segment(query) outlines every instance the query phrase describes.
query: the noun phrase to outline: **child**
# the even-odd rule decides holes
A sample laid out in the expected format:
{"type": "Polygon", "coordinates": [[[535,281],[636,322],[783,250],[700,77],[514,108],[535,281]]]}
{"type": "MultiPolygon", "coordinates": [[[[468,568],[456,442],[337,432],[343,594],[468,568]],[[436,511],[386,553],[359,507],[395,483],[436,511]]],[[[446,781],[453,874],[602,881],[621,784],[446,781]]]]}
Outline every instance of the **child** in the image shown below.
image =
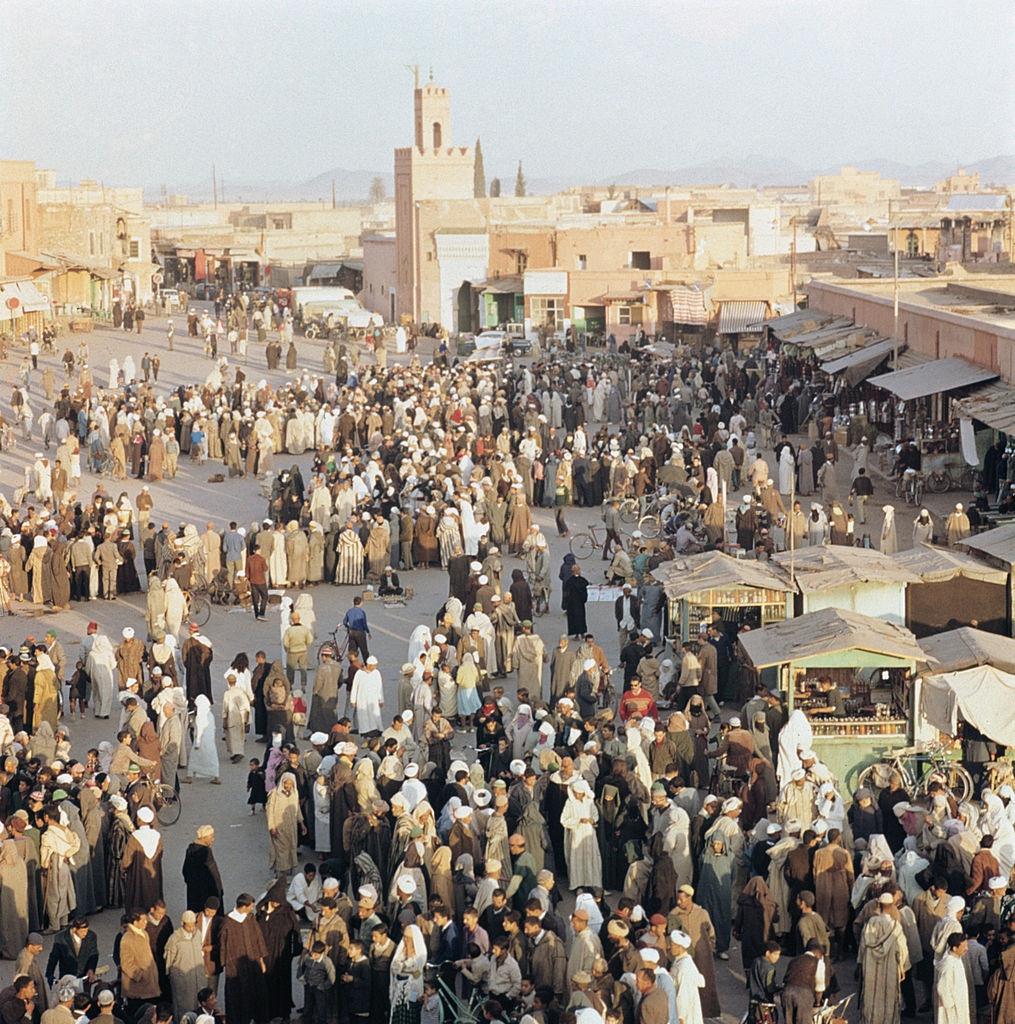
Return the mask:
{"type": "Polygon", "coordinates": [[[441,1024],[442,1016],[441,1001],[434,981],[426,981],[424,985],[422,1006],[420,1012],[420,1024],[441,1024]]]}
{"type": "Polygon", "coordinates": [[[776,982],[776,966],[781,956],[781,948],[777,942],[770,941],[766,943],[764,955],[755,959],[751,964],[747,973],[749,1000],[748,1021],[752,1024],[775,1024],[776,1018],[775,996],[778,986],[776,982]]]}
{"type": "Polygon", "coordinates": [[[298,738],[302,738],[307,719],[307,706],[302,689],[297,688],[292,691],[292,718],[295,734],[298,738]]]}
{"type": "Polygon", "coordinates": [[[462,979],[462,999],[469,999],[475,989],[480,987],[486,977],[487,958],[483,955],[478,944],[474,942],[469,942],[465,950],[466,958],[455,962],[455,966],[461,971],[462,979]]]}
{"type": "Polygon", "coordinates": [[[331,960],[326,954],[326,945],[318,939],[301,958],[296,977],[304,983],[304,1004],[303,1019],[306,1024],[327,1024],[329,1016],[329,1006],[332,1000],[336,975],[334,966],[331,960]]]}
{"type": "Polygon", "coordinates": [[[76,706],[79,713],[79,719],[84,719],[84,712],[87,707],[87,697],[89,681],[88,675],[85,669],[85,661],[80,659],[76,661],[75,671],[68,684],[69,694],[69,717],[73,718],[76,706]]]}
{"type": "Polygon", "coordinates": [[[970,928],[967,953],[965,959],[970,964],[975,993],[976,1010],[980,1010],[987,1005],[986,984],[990,973],[986,948],[991,941],[990,936],[991,928],[984,926],[979,929],[977,933],[973,934],[970,928]]]}
{"type": "Polygon", "coordinates": [[[267,798],[265,775],[264,769],[259,759],[254,758],[249,761],[249,770],[247,780],[248,804],[251,808],[250,813],[253,816],[259,803],[263,812],[267,798]]]}
{"type": "Polygon", "coordinates": [[[351,940],[348,945],[349,962],[345,973],[341,976],[343,1000],[350,1022],[366,1022],[370,1014],[371,984],[371,972],[370,963],[365,954],[364,943],[358,940],[351,940]]]}

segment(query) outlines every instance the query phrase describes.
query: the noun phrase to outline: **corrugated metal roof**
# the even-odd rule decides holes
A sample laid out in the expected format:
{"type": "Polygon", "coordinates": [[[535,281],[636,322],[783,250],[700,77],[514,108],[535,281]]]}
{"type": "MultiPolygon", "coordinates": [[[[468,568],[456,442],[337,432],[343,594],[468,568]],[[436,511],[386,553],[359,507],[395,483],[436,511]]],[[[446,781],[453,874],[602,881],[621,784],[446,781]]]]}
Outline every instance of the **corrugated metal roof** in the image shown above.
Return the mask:
{"type": "Polygon", "coordinates": [[[892,557],[874,549],[856,548],[837,545],[825,545],[801,549],[794,552],[784,551],[773,556],[773,563],[788,575],[791,560],[797,585],[802,593],[815,592],[861,583],[909,583],[920,582],[920,577],[908,569],[898,564],[892,557]]]}
{"type": "Polygon", "coordinates": [[[761,326],[753,326],[748,329],[748,324],[755,325],[762,324],[765,320],[769,310],[769,303],[764,300],[734,300],[722,302],[717,330],[717,334],[737,334],[752,331],[761,331],[761,326]]]}
{"type": "Polygon", "coordinates": [[[962,542],[962,546],[977,551],[1015,565],[1015,523],[1009,523],[984,532],[965,538],[962,542]]]}
{"type": "Polygon", "coordinates": [[[935,668],[935,673],[957,671],[981,665],[991,665],[1004,671],[1015,673],[1015,639],[966,626],[923,638],[921,645],[927,654],[936,659],[939,664],[935,668]]]}
{"type": "Polygon", "coordinates": [[[929,660],[913,634],[903,627],[875,618],[837,608],[828,608],[740,634],[739,640],[751,663],[756,669],[848,650],[859,650],[922,662],[929,660]]]}
{"type": "Polygon", "coordinates": [[[933,394],[946,392],[996,379],[999,374],[968,362],[958,357],[951,357],[944,359],[933,360],[918,366],[897,370],[890,373],[871,378],[870,383],[894,394],[902,400],[911,400],[933,394]]]}
{"type": "Polygon", "coordinates": [[[986,384],[967,395],[953,400],[951,404],[953,413],[958,416],[979,420],[997,430],[1010,434],[1015,433],[1015,388],[996,380],[996,382],[986,384]]]}
{"type": "Polygon", "coordinates": [[[652,574],[662,582],[668,598],[675,600],[702,590],[747,587],[789,592],[792,588],[788,580],[768,567],[765,563],[746,559],[737,559],[722,552],[706,552],[698,554],[679,557],[659,565],[652,574]]]}
{"type": "Polygon", "coordinates": [[[776,318],[746,325],[748,330],[761,330],[766,327],[777,339],[786,340],[798,334],[812,331],[837,319],[836,315],[819,310],[810,308],[794,311],[776,318]]]}
{"type": "Polygon", "coordinates": [[[961,194],[951,196],[945,209],[945,213],[958,212],[962,213],[969,212],[1004,212],[1006,196],[1002,194],[961,194]]]}
{"type": "Polygon", "coordinates": [[[808,331],[798,333],[781,339],[787,344],[800,347],[816,349],[821,348],[854,334],[862,338],[865,334],[864,329],[858,326],[849,318],[840,317],[830,322],[808,331]]]}
{"type": "Polygon", "coordinates": [[[1008,574],[1002,570],[995,568],[972,556],[953,549],[939,547],[927,544],[921,544],[894,556],[897,562],[920,577],[923,583],[934,583],[945,582],[959,576],[984,582],[1003,585],[1007,582],[1008,574]]]}

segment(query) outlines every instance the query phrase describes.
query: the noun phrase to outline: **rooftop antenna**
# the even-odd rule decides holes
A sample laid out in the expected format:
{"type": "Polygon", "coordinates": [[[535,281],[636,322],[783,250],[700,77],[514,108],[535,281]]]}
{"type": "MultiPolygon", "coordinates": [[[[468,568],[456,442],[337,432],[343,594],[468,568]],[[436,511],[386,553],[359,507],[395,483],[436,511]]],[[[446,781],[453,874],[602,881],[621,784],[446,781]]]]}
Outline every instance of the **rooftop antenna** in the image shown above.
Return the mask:
{"type": "Polygon", "coordinates": [[[413,73],[414,81],[414,88],[418,91],[420,83],[420,67],[417,63],[412,65],[404,65],[405,68],[413,73]]]}
{"type": "Polygon", "coordinates": [[[429,81],[432,82],[433,80],[433,69],[432,65],[430,65],[429,70],[429,81]]]}

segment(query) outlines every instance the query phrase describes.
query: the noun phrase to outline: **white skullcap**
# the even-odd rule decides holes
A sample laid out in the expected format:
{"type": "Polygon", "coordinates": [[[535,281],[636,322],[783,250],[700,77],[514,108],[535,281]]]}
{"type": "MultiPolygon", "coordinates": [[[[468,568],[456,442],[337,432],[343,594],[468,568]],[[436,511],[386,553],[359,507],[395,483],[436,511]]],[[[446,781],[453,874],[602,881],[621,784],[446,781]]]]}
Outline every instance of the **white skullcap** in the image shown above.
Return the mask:
{"type": "Polygon", "coordinates": [[[488,584],[488,577],[485,575],[480,575],[478,578],[478,582],[482,585],[488,584]]]}
{"type": "Polygon", "coordinates": [[[640,948],[639,952],[643,962],[654,965],[658,964],[660,959],[660,955],[657,949],[650,947],[640,948]]]}
{"type": "Polygon", "coordinates": [[[1004,877],[996,876],[989,879],[988,884],[988,888],[992,890],[999,890],[1007,888],[1007,881],[1004,877]]]}
{"type": "Polygon", "coordinates": [[[520,759],[515,759],[510,762],[510,771],[515,775],[520,776],[524,774],[526,766],[524,761],[520,759]]]}
{"type": "Polygon", "coordinates": [[[472,561],[469,567],[471,571],[480,572],[482,569],[482,564],[478,561],[472,561]]]}
{"type": "Polygon", "coordinates": [[[807,749],[808,750],[801,751],[799,755],[801,760],[817,760],[817,756],[813,750],[807,749]]]}
{"type": "Polygon", "coordinates": [[[952,896],[948,901],[946,905],[946,911],[950,914],[954,914],[965,909],[965,900],[960,896],[952,896]]]}
{"type": "Polygon", "coordinates": [[[741,726],[741,720],[738,716],[734,716],[729,719],[728,724],[732,727],[737,728],[741,726]]]}
{"type": "Polygon", "coordinates": [[[473,795],[473,802],[479,807],[484,807],[488,806],[492,799],[492,795],[487,789],[477,789],[473,795]]]}
{"type": "Polygon", "coordinates": [[[782,831],[782,826],[778,823],[769,823],[766,829],[766,833],[770,835],[776,834],[782,831]]]}
{"type": "Polygon", "coordinates": [[[125,810],[128,805],[127,800],[119,794],[112,794],[109,799],[112,806],[118,810],[125,810]]]}
{"type": "Polygon", "coordinates": [[[314,746],[326,744],[328,740],[327,734],[320,732],[315,732],[309,737],[309,742],[314,746]]]}
{"type": "Polygon", "coordinates": [[[378,660],[375,656],[371,655],[366,660],[366,665],[378,665],[378,660]]]}
{"type": "Polygon", "coordinates": [[[378,897],[377,890],[373,885],[368,883],[359,887],[358,894],[361,900],[376,903],[378,897]]]}
{"type": "Polygon", "coordinates": [[[419,765],[415,763],[410,763],[404,768],[404,773],[407,778],[414,778],[418,776],[419,772],[419,765]]]}
{"type": "Polygon", "coordinates": [[[674,944],[682,947],[688,949],[691,947],[692,943],[690,936],[685,932],[678,930],[674,930],[670,932],[670,941],[674,944]]]}
{"type": "Polygon", "coordinates": [[[791,781],[803,781],[806,777],[806,773],[804,769],[798,768],[792,772],[791,777],[791,781]]]}
{"type": "Polygon", "coordinates": [[[398,879],[397,886],[398,891],[405,895],[413,895],[417,889],[417,884],[411,876],[403,875],[398,879]]]}
{"type": "Polygon", "coordinates": [[[151,823],[154,819],[154,813],[150,807],[141,807],[137,812],[137,819],[145,823],[151,823]]]}
{"type": "Polygon", "coordinates": [[[464,805],[457,808],[454,812],[454,817],[458,820],[463,820],[471,816],[472,810],[470,806],[464,805]]]}
{"type": "Polygon", "coordinates": [[[740,810],[743,806],[742,802],[739,798],[731,797],[723,802],[722,807],[722,813],[726,814],[736,810],[740,810]]]}
{"type": "Polygon", "coordinates": [[[587,671],[595,668],[596,664],[595,660],[591,658],[583,660],[583,670],[587,671]]]}
{"type": "Polygon", "coordinates": [[[433,638],[435,643],[440,644],[447,642],[447,637],[443,634],[438,633],[433,638]]]}
{"type": "Polygon", "coordinates": [[[122,631],[122,635],[124,639],[132,639],[135,634],[135,630],[131,627],[125,627],[122,631]]]}
{"type": "Polygon", "coordinates": [[[652,630],[648,628],[643,628],[640,632],[641,636],[651,639],[654,635],[652,630]]]}
{"type": "Polygon", "coordinates": [[[414,714],[411,709],[407,709],[400,714],[404,723],[411,723],[414,719],[414,714]]]}
{"type": "Polygon", "coordinates": [[[327,890],[340,888],[340,884],[338,880],[332,877],[329,877],[323,881],[322,888],[327,890]]]}
{"type": "Polygon", "coordinates": [[[894,903],[894,897],[891,893],[885,892],[878,897],[878,903],[882,905],[889,905],[894,903]]]}

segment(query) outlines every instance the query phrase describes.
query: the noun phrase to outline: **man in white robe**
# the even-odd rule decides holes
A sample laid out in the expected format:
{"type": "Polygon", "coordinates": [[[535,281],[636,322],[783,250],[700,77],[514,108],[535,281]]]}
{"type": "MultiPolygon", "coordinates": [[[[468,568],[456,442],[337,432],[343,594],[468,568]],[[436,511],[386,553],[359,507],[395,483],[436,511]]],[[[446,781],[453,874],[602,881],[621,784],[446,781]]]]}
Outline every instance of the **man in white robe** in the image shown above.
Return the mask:
{"type": "Polygon", "coordinates": [[[350,697],[350,707],[355,710],[359,734],[366,735],[372,732],[380,733],[383,728],[381,709],[384,705],[381,673],[377,669],[378,659],[371,655],[366,662],[366,667],[358,670],[353,679],[350,697]]]}
{"type": "Polygon", "coordinates": [[[703,1017],[699,989],[705,986],[705,981],[688,952],[691,942],[690,937],[684,932],[676,930],[670,933],[670,949],[674,959],[670,967],[670,973],[676,992],[676,1007],[674,1020],[679,1024],[703,1024],[703,1017]]]}
{"type": "Polygon", "coordinates": [[[970,1024],[970,1003],[966,972],[963,960],[968,944],[965,935],[960,931],[948,936],[948,950],[939,959],[936,964],[937,974],[935,990],[936,998],[935,1024],[970,1024]]]}

